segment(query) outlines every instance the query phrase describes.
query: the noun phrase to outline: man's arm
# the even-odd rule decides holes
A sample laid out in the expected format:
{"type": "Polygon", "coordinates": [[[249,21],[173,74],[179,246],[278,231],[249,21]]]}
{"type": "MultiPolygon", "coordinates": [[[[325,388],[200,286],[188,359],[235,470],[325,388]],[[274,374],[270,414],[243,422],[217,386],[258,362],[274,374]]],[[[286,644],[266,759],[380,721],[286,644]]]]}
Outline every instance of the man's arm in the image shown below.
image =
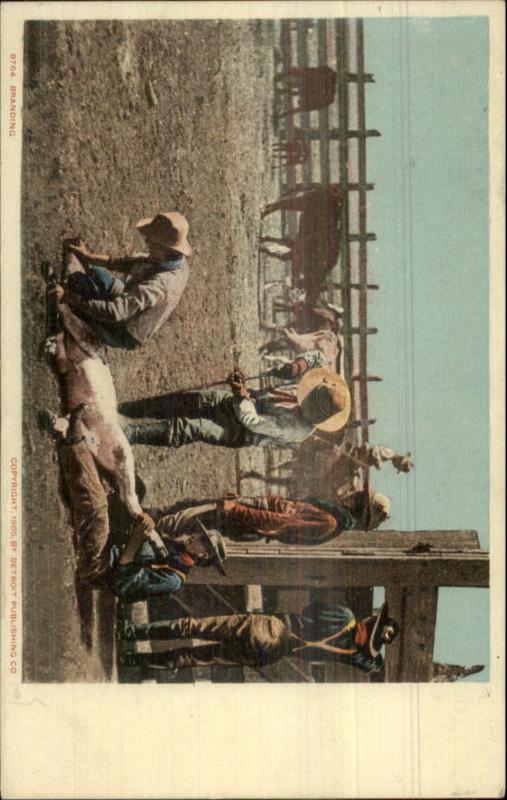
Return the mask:
{"type": "Polygon", "coordinates": [[[233,401],[233,406],[235,414],[240,423],[245,426],[248,430],[255,434],[276,438],[280,434],[280,430],[274,418],[263,415],[257,413],[256,407],[251,399],[242,397],[235,397],[233,401]]]}
{"type": "Polygon", "coordinates": [[[325,368],[329,366],[323,353],[319,350],[313,350],[299,354],[296,360],[296,363],[305,364],[302,371],[304,374],[308,369],[321,368],[325,368]]]}
{"type": "Polygon", "coordinates": [[[127,565],[133,562],[138,551],[144,542],[154,530],[155,524],[149,513],[144,512],[143,518],[138,521],[134,528],[127,544],[123,550],[118,563],[121,565],[127,565]]]}
{"type": "Polygon", "coordinates": [[[93,319],[111,323],[115,323],[128,320],[145,310],[158,304],[166,297],[166,293],[162,287],[157,285],[152,281],[145,281],[134,286],[111,300],[88,300],[74,296],[72,306],[76,308],[93,319]]]}
{"type": "Polygon", "coordinates": [[[273,374],[282,379],[299,379],[307,370],[316,368],[329,367],[328,363],[323,353],[319,350],[307,351],[301,354],[293,361],[283,365],[281,368],[273,370],[273,374]]]}
{"type": "Polygon", "coordinates": [[[91,263],[103,267],[119,271],[128,270],[143,262],[147,259],[143,255],[121,256],[117,256],[95,253],[89,250],[85,244],[80,245],[70,245],[69,250],[77,256],[84,265],[91,263]]]}
{"type": "Polygon", "coordinates": [[[176,572],[148,567],[141,567],[135,571],[129,570],[127,574],[122,574],[123,570],[119,566],[114,579],[114,590],[116,595],[126,603],[130,603],[148,599],[150,597],[163,594],[171,594],[178,591],[183,583],[182,579],[176,572]]]}

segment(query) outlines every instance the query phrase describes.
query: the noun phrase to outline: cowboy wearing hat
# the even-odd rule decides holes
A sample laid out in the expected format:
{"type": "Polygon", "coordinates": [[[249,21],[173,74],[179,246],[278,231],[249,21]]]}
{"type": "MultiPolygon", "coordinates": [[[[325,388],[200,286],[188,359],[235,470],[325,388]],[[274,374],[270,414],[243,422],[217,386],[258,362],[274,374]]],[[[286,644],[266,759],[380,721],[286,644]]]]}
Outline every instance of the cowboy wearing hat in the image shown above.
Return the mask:
{"type": "Polygon", "coordinates": [[[309,502],[330,513],[334,513],[334,509],[339,509],[343,517],[343,528],[349,530],[360,530],[367,531],[376,529],[384,522],[390,518],[391,506],[391,501],[389,497],[373,488],[370,482],[366,480],[364,488],[360,490],[354,491],[340,499],[339,503],[313,498],[307,498],[309,502]]]}
{"type": "Polygon", "coordinates": [[[389,498],[371,489],[355,492],[343,501],[335,502],[314,497],[295,499],[274,495],[246,496],[228,492],[222,498],[199,501],[184,501],[164,510],[150,510],[160,534],[171,537],[193,528],[198,520],[209,527],[218,529],[224,536],[236,541],[275,540],[291,544],[318,545],[333,539],[347,529],[371,530],[379,526],[389,515],[389,498]]]}
{"type": "Polygon", "coordinates": [[[131,417],[152,417],[151,421],[125,423],[124,430],[129,443],[175,447],[198,441],[221,446],[238,448],[243,446],[272,444],[285,445],[303,442],[317,429],[329,432],[338,431],[346,424],[350,413],[351,403],[349,390],[343,378],[325,367],[325,358],[319,350],[307,352],[275,372],[278,377],[291,380],[293,384],[284,386],[280,389],[255,391],[247,388],[244,375],[237,369],[228,378],[230,390],[210,389],[173,393],[143,400],[123,403],[119,407],[120,414],[131,417]]]}
{"type": "Polygon", "coordinates": [[[318,601],[310,604],[301,614],[241,614],[216,617],[193,618],[189,617],[138,625],[122,619],[118,632],[119,638],[128,641],[144,640],[205,639],[207,644],[150,653],[127,653],[121,659],[123,664],[130,666],[163,666],[175,671],[185,667],[222,665],[263,666],[274,663],[284,656],[297,656],[309,661],[330,661],[337,660],[369,673],[379,672],[384,664],[380,649],[394,640],[398,632],[398,625],[388,614],[388,607],[385,603],[377,613],[362,620],[357,620],[350,609],[340,604],[330,606],[318,601]]]}
{"type": "Polygon", "coordinates": [[[147,343],[168,318],[178,303],[187,283],[189,272],[187,258],[192,252],[188,239],[188,221],[179,212],[166,212],[139,221],[136,226],[146,243],[148,252],[130,256],[116,257],[92,253],[81,240],[66,243],[66,292],[62,286],[56,285],[52,292],[60,302],[66,294],[67,301],[74,312],[87,322],[94,335],[101,341],[111,346],[134,349],[147,343]],[[122,277],[109,271],[125,273],[122,277]]]}
{"type": "Polygon", "coordinates": [[[61,442],[60,456],[68,478],[72,519],[78,545],[77,562],[77,579],[79,583],[97,589],[109,589],[125,602],[133,602],[162,594],[172,594],[182,587],[192,566],[214,566],[225,575],[222,564],[226,557],[226,548],[220,532],[214,530],[208,531],[200,520],[195,520],[182,531],[173,531],[168,537],[163,530],[159,535],[151,515],[145,512],[134,521],[130,516],[124,526],[117,519],[115,538],[129,536],[127,544],[113,544],[108,498],[92,454],[83,436],[81,418],[85,405],[81,404],[71,413],[67,435],[61,442]]]}

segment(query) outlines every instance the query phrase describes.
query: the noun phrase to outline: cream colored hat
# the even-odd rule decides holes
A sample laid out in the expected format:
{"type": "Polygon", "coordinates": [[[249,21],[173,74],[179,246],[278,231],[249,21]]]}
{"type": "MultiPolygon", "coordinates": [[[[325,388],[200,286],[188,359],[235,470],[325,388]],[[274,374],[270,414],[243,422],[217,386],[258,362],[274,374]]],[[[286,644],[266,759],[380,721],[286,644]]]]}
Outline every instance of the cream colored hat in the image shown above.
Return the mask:
{"type": "Polygon", "coordinates": [[[370,530],[371,526],[372,518],[374,511],[378,509],[384,513],[386,519],[390,517],[391,502],[390,498],[382,493],[377,491],[372,488],[371,484],[367,481],[364,489],[365,499],[365,530],[370,530]]]}
{"type": "Polygon", "coordinates": [[[351,408],[351,401],[349,389],[343,378],[336,373],[326,368],[317,368],[307,370],[298,385],[297,394],[298,403],[305,418],[320,430],[327,432],[335,432],[344,427],[348,420],[351,408]]]}
{"type": "Polygon", "coordinates": [[[187,256],[191,256],[192,250],[187,238],[189,229],[189,223],[184,216],[177,212],[167,212],[158,214],[153,217],[139,220],[135,227],[141,232],[150,229],[150,234],[151,238],[164,247],[175,251],[187,256]]]}

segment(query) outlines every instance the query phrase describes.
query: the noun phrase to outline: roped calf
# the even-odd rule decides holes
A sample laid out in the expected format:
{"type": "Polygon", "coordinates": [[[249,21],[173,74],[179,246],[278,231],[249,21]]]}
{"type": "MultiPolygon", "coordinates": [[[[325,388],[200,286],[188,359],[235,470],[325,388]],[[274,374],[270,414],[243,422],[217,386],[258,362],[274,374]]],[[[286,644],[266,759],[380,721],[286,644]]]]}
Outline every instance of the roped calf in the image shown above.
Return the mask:
{"type": "Polygon", "coordinates": [[[64,329],[58,334],[56,360],[59,371],[65,376],[68,411],[72,410],[82,403],[86,404],[82,419],[84,436],[91,451],[98,464],[114,479],[120,498],[133,518],[144,515],[135,490],[135,473],[133,453],[119,422],[116,391],[109,366],[100,358],[89,337],[86,324],[73,315],[68,306],[61,304],[57,307],[64,329]]]}

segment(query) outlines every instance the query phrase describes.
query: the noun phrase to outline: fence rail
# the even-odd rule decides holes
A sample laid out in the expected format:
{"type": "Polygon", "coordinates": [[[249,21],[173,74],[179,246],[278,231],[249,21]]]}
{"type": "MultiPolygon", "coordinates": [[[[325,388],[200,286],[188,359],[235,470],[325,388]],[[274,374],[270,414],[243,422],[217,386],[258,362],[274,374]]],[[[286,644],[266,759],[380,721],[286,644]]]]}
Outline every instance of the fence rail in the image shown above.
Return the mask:
{"type": "MultiPolygon", "coordinates": [[[[339,183],[345,191],[341,217],[336,223],[340,241],[338,262],[329,272],[321,296],[323,300],[342,307],[343,372],[351,387],[352,409],[346,436],[352,444],[368,441],[372,417],[369,411],[369,384],[382,378],[368,373],[368,337],[377,334],[377,328],[368,322],[368,296],[381,288],[368,274],[368,244],[376,240],[375,232],[368,230],[367,197],[374,187],[367,174],[367,143],[381,134],[377,129],[367,127],[365,89],[375,81],[365,66],[363,21],[359,19],[281,21],[279,33],[280,73],[289,74],[292,68],[330,67],[336,73],[336,91],[332,101],[317,109],[300,111],[274,120],[279,146],[299,138],[307,155],[300,163],[277,164],[278,188],[282,197],[292,194],[302,187],[308,188],[339,183]]],[[[298,285],[299,277],[291,269],[290,256],[283,263],[263,253],[259,257],[259,311],[264,343],[280,339],[280,328],[292,325],[291,290],[298,285]]],[[[298,223],[296,212],[284,209],[279,216],[279,236],[288,241],[295,241],[298,223]]],[[[280,113],[291,102],[293,106],[299,101],[276,91],[274,109],[280,113]]],[[[277,460],[284,460],[270,453],[266,466],[267,485],[277,460]]],[[[263,229],[273,233],[274,222],[270,219],[263,229]]],[[[299,483],[294,479],[291,486],[295,492],[299,483]]],[[[333,486],[323,490],[334,495],[333,486]]],[[[280,354],[289,357],[288,349],[280,354]]]]}

